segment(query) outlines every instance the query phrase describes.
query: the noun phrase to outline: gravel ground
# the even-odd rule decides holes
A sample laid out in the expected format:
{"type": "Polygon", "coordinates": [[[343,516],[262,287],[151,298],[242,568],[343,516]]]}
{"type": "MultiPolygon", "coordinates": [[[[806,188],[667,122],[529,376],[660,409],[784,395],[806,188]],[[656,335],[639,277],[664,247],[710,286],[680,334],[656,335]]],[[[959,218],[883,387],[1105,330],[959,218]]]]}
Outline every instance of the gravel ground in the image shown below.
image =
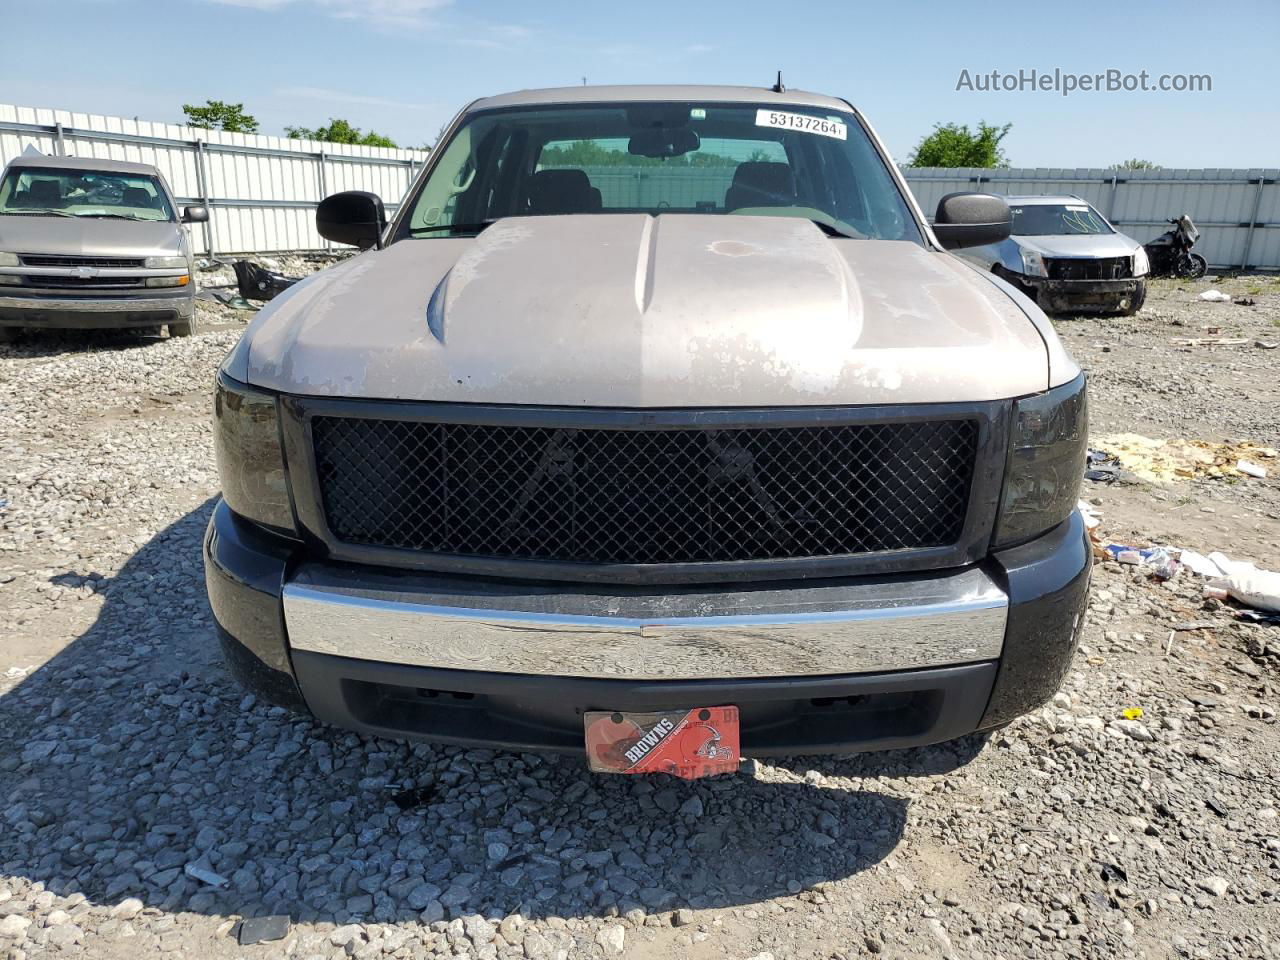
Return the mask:
{"type": "MultiPolygon", "coordinates": [[[[1098,565],[1087,631],[1073,670],[1053,704],[995,734],[919,751],[756,764],[739,776],[696,782],[590,776],[578,760],[406,744],[355,736],[261,704],[235,686],[220,665],[203,591],[198,546],[217,486],[209,440],[209,382],[246,315],[209,306],[214,332],[184,340],[71,335],[0,347],[0,441],[0,817],[0,956],[385,957],[851,958],[856,957],[1274,957],[1280,954],[1280,743],[1275,720],[1280,628],[1249,625],[1201,599],[1193,577],[1156,585],[1128,566],[1098,565]],[[240,947],[239,920],[288,915],[281,939],[240,947]],[[422,804],[402,810],[391,797],[404,788],[425,788],[422,804]]],[[[1253,307],[1195,301],[1206,284],[1159,283],[1138,318],[1061,320],[1064,338],[1092,374],[1096,430],[1279,444],[1280,352],[1253,346],[1253,339],[1280,339],[1280,283],[1250,277],[1223,285],[1235,293],[1258,287],[1253,307]],[[1181,349],[1170,342],[1212,324],[1248,344],[1181,349]]],[[[1268,480],[1196,481],[1175,489],[1089,485],[1109,536],[1223,550],[1280,569],[1280,468],[1268,480]]]]}

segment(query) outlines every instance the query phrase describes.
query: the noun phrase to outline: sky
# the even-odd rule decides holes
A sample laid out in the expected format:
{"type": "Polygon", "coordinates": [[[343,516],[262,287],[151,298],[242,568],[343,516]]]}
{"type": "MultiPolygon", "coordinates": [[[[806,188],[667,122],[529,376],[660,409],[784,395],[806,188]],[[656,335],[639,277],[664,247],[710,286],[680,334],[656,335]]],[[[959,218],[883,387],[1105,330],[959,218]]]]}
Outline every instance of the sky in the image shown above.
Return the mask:
{"type": "Polygon", "coordinates": [[[428,145],[457,110],[476,97],[529,87],[656,82],[771,85],[779,68],[787,86],[844,97],[864,113],[896,159],[904,160],[937,122],[1013,124],[1003,144],[1010,166],[1101,167],[1137,156],[1170,167],[1279,167],[1280,163],[1280,85],[1274,74],[1280,7],[1275,1],[1208,4],[1183,0],[1012,4],[718,0],[645,0],[641,3],[476,0],[0,0],[6,8],[4,49],[0,59],[0,102],[181,123],[183,102],[242,101],[265,133],[282,134],[286,125],[317,126],[336,116],[391,137],[403,146],[428,145]],[[1105,72],[1210,75],[1213,89],[1201,92],[981,91],[978,76],[1034,70],[1043,74],[1105,72]]]}

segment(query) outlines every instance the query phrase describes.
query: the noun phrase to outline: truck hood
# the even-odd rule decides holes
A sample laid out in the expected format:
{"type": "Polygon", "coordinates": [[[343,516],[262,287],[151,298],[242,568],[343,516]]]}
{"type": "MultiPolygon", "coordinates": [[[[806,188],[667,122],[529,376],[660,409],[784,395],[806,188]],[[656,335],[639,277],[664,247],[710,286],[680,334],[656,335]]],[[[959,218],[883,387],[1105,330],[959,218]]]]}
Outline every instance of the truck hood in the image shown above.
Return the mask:
{"type": "Polygon", "coordinates": [[[1007,290],[956,259],[912,243],[831,238],[807,220],[776,217],[620,214],[509,218],[473,238],[406,240],[357,257],[296,285],[260,312],[227,364],[230,376],[292,394],[408,400],[623,407],[762,406],[918,403],[999,399],[1045,390],[1050,378],[1045,335],[1007,290]]]}
{"type": "Polygon", "coordinates": [[[141,257],[163,255],[177,255],[181,254],[182,236],[179,224],[171,221],[133,221],[103,218],[26,215],[0,215],[0,251],[65,256],[104,256],[141,257]]]}
{"type": "Polygon", "coordinates": [[[1020,247],[1036,252],[1045,257],[1072,258],[1108,258],[1132,255],[1140,244],[1126,235],[1119,233],[1096,235],[1044,235],[1030,236],[1016,235],[1012,238],[1020,247]]]}

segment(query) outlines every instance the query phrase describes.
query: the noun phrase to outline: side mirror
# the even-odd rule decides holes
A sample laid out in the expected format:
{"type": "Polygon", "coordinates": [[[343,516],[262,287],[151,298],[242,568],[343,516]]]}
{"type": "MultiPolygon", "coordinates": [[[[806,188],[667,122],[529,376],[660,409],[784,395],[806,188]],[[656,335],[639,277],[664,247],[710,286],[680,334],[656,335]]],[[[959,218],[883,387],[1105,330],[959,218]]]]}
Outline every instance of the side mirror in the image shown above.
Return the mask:
{"type": "Polygon", "coordinates": [[[329,196],[321,201],[316,210],[316,227],[321,236],[334,242],[354,245],[363,250],[380,246],[382,233],[386,225],[386,217],[382,200],[374,193],[362,191],[346,191],[329,196]]]}
{"type": "Polygon", "coordinates": [[[198,223],[207,222],[209,218],[208,209],[202,205],[192,205],[184,207],[182,219],[184,223],[198,223]]]}
{"type": "Polygon", "coordinates": [[[1011,232],[1011,210],[1003,198],[988,194],[972,193],[952,193],[940,198],[932,230],[942,246],[949,250],[997,243],[1009,237],[1011,232]]]}

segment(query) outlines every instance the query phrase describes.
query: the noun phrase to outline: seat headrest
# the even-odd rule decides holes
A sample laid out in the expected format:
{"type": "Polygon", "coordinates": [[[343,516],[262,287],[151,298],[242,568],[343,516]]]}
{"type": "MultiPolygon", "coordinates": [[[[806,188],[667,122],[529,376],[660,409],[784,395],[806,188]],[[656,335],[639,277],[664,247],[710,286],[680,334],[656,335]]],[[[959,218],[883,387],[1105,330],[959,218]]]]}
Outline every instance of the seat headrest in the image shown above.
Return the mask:
{"type": "Polygon", "coordinates": [[[796,185],[791,167],[786,162],[745,161],[736,168],[731,186],[726,193],[725,206],[727,210],[758,206],[784,206],[793,204],[796,198],[796,185]]]}
{"type": "Polygon", "coordinates": [[[152,196],[146,189],[138,187],[127,187],[123,189],[121,200],[121,205],[139,208],[148,208],[152,206],[152,196]]]}
{"type": "Polygon", "coordinates": [[[40,179],[31,181],[28,192],[32,203],[40,206],[44,206],[60,204],[62,200],[61,183],[55,179],[40,179]]]}
{"type": "Polygon", "coordinates": [[[566,214],[590,212],[594,209],[595,196],[587,174],[579,169],[556,169],[536,172],[530,179],[528,194],[530,214],[566,214]]]}

